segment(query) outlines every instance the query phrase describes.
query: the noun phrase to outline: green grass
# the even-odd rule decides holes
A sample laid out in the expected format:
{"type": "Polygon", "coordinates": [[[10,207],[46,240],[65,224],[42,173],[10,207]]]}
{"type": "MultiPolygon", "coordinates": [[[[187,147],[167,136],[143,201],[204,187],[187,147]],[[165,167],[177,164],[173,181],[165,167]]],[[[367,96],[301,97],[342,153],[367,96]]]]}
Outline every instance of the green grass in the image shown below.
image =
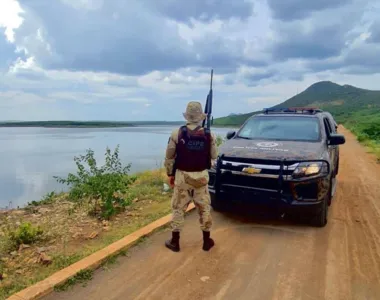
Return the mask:
{"type": "Polygon", "coordinates": [[[358,141],[368,148],[370,153],[374,154],[378,163],[380,163],[380,112],[372,111],[359,111],[352,114],[352,116],[343,121],[344,126],[357,136],[358,141]]]}
{"type": "Polygon", "coordinates": [[[67,290],[74,285],[82,283],[82,286],[85,286],[87,282],[91,280],[93,277],[93,270],[82,270],[77,273],[77,274],[70,278],[63,284],[59,285],[55,287],[54,288],[55,291],[65,291],[67,290]]]}

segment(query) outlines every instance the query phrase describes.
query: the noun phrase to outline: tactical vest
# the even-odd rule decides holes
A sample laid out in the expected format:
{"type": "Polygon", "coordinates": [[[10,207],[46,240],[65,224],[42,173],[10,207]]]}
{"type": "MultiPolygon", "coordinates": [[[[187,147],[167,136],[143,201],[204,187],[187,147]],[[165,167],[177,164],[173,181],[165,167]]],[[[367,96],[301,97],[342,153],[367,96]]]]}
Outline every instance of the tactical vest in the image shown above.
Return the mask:
{"type": "Polygon", "coordinates": [[[198,126],[193,131],[186,126],[182,126],[179,131],[178,138],[176,161],[175,160],[176,169],[189,172],[197,172],[205,170],[211,168],[211,157],[210,153],[211,143],[211,137],[209,132],[207,133],[203,130],[198,130],[202,127],[198,126]]]}

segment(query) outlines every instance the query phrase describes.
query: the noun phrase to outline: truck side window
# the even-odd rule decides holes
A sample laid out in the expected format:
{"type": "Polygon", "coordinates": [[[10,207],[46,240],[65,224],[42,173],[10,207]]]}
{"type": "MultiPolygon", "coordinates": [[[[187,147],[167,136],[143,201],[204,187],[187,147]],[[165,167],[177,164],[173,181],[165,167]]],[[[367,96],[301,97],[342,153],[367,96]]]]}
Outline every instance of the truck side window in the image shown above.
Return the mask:
{"type": "Polygon", "coordinates": [[[332,119],[328,118],[327,120],[330,127],[332,133],[336,133],[336,129],[334,123],[332,119]]]}
{"type": "Polygon", "coordinates": [[[327,118],[324,118],[324,123],[325,127],[324,125],[326,132],[326,136],[329,137],[333,131],[332,130],[331,126],[327,118]]]}

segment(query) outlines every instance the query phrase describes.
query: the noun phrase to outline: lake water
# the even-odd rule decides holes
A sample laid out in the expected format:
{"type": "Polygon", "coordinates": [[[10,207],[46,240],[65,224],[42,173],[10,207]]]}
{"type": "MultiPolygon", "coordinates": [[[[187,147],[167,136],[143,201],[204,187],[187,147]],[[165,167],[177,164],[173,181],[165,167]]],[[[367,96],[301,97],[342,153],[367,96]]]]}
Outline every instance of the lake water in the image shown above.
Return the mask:
{"type": "MultiPolygon", "coordinates": [[[[63,190],[67,187],[56,182],[53,176],[65,177],[70,172],[75,172],[76,168],[73,157],[85,153],[86,149],[90,148],[95,151],[95,155],[99,165],[104,163],[104,154],[107,146],[113,150],[119,143],[120,147],[120,157],[124,164],[131,163],[131,173],[139,171],[158,168],[163,165],[165,150],[170,133],[176,127],[170,126],[143,126],[127,128],[15,128],[0,128],[0,208],[12,208],[21,207],[28,202],[41,199],[45,194],[54,190],[58,192],[63,190]]],[[[213,132],[224,136],[229,129],[223,128],[214,128],[213,132]]]]}

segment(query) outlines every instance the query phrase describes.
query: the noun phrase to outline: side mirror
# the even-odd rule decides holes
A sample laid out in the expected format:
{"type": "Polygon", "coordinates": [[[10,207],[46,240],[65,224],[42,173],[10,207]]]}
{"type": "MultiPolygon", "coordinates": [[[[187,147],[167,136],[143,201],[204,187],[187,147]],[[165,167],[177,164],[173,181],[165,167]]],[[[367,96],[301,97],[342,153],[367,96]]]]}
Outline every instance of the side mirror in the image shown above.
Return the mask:
{"type": "Polygon", "coordinates": [[[226,135],[226,137],[228,140],[234,137],[236,132],[234,131],[229,131],[226,135]]]}
{"type": "Polygon", "coordinates": [[[338,145],[345,144],[345,136],[340,134],[331,134],[329,138],[329,144],[333,146],[338,145]]]}

